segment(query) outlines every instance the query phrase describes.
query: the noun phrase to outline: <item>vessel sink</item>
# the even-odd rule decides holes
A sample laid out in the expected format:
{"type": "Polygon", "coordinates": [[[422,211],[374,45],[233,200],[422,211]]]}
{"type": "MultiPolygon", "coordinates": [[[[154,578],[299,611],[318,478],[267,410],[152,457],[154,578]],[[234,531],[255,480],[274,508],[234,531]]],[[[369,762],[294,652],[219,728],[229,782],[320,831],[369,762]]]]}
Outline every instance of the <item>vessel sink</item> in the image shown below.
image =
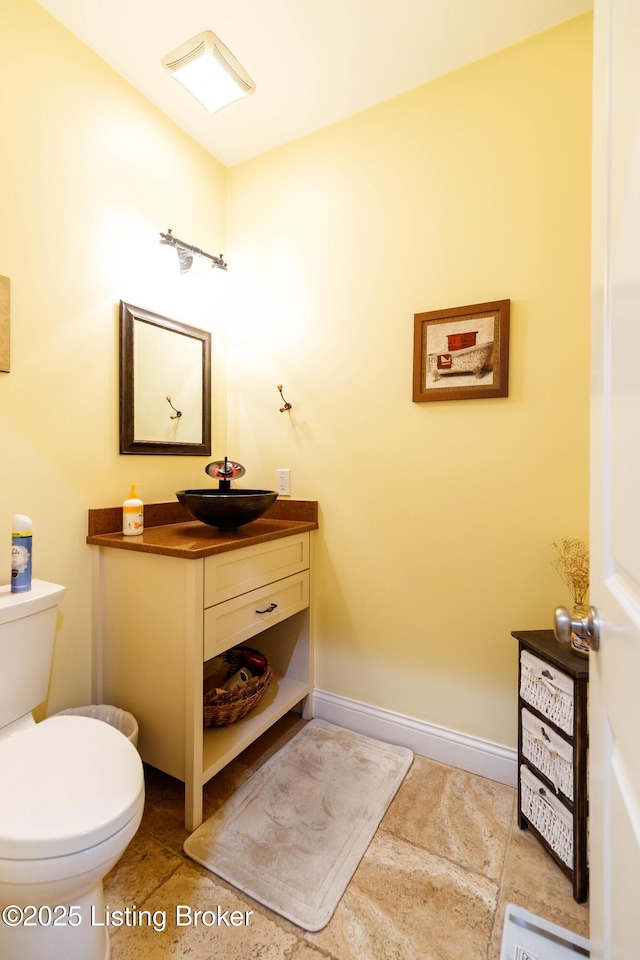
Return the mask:
{"type": "Polygon", "coordinates": [[[273,491],[250,489],[190,489],[176,492],[177,498],[193,517],[208,525],[214,526],[221,530],[235,530],[239,527],[260,518],[277,498],[277,493],[273,491]]]}

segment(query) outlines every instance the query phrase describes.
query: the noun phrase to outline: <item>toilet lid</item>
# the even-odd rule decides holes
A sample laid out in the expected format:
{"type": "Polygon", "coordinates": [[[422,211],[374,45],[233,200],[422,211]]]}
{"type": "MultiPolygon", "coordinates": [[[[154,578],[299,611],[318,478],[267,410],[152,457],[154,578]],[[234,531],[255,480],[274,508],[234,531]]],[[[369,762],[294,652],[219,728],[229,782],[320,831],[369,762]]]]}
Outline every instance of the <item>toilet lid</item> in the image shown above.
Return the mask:
{"type": "Polygon", "coordinates": [[[136,749],[123,734],[103,721],[81,716],[60,716],[51,718],[8,737],[0,742],[0,770],[2,774],[0,793],[0,858],[25,860],[61,856],[86,849],[112,836],[135,815],[144,798],[144,781],[142,764],[136,749]]]}

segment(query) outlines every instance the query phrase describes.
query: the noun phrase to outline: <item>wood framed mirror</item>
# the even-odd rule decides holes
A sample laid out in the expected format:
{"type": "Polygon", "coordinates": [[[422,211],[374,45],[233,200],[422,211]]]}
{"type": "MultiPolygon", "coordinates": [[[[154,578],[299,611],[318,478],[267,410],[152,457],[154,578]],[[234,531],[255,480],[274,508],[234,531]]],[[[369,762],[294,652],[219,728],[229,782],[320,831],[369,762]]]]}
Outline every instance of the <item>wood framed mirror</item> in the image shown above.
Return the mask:
{"type": "Polygon", "coordinates": [[[207,456],[211,455],[211,333],[120,301],[120,454],[207,456]]]}

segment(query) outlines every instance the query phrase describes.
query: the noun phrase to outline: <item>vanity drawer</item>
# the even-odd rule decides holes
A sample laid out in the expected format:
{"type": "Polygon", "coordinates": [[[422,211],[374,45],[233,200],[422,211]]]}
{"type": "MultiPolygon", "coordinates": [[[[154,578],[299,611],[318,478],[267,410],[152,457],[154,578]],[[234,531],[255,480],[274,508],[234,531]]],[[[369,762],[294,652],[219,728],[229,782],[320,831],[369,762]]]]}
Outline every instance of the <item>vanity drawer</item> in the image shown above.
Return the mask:
{"type": "Polygon", "coordinates": [[[309,568],[309,533],[302,533],[293,536],[248,547],[240,551],[233,551],[205,558],[204,583],[204,606],[207,608],[302,571],[309,568]]]}
{"type": "Polygon", "coordinates": [[[210,607],[204,611],[204,657],[205,661],[237,644],[245,641],[273,625],[309,606],[309,571],[305,571],[210,607]]]}
{"type": "Polygon", "coordinates": [[[574,709],[574,683],[572,678],[548,662],[543,660],[526,650],[522,650],[520,660],[520,697],[546,717],[568,735],[573,735],[574,709]]]}
{"type": "Polygon", "coordinates": [[[526,766],[522,764],[520,772],[521,811],[566,865],[572,869],[574,865],[573,854],[573,817],[567,809],[526,766]]]}
{"type": "Polygon", "coordinates": [[[525,708],[521,710],[522,755],[553,783],[556,790],[572,801],[574,796],[573,779],[573,761],[574,755],[573,746],[562,738],[551,726],[540,720],[525,708]]]}

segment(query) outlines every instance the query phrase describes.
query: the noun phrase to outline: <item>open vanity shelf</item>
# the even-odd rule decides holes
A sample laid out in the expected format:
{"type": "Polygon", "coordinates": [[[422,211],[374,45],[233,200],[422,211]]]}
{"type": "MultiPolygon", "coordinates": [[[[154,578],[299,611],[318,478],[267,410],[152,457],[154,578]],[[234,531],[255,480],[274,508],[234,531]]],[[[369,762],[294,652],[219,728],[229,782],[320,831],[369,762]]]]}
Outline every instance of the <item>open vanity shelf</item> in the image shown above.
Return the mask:
{"type": "Polygon", "coordinates": [[[202,822],[202,786],[287,712],[300,704],[305,716],[311,715],[312,667],[313,662],[310,623],[310,532],[317,527],[317,505],[305,500],[302,520],[266,517],[228,534],[192,521],[156,525],[139,537],[125,537],[115,532],[95,532],[103,522],[97,517],[86,541],[97,547],[94,568],[94,701],[114,704],[132,713],[139,723],[139,750],[144,761],[185,782],[185,825],[190,832],[202,822]],[[202,700],[204,664],[213,657],[242,642],[263,651],[273,668],[273,679],[262,700],[246,717],[228,726],[203,729],[202,700]]]}
{"type": "Polygon", "coordinates": [[[310,694],[309,684],[275,674],[267,692],[261,701],[246,717],[227,727],[204,729],[203,741],[202,786],[262,734],[277,720],[299,704],[310,694]]]}

